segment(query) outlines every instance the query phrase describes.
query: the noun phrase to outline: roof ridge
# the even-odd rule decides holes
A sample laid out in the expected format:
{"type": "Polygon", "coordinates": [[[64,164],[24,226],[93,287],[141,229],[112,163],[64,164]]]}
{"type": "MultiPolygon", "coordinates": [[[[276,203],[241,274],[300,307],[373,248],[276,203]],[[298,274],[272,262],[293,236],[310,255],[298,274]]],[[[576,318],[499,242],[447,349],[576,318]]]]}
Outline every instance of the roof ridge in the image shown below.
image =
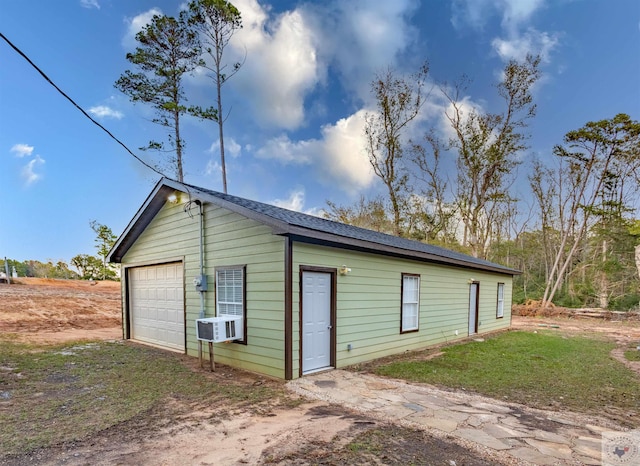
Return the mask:
{"type": "Polygon", "coordinates": [[[386,233],[362,227],[348,224],[303,212],[288,209],[261,201],[245,198],[235,195],[221,192],[188,184],[182,183],[186,186],[202,193],[215,197],[292,226],[332,234],[336,236],[360,240],[376,244],[384,245],[411,252],[421,252],[440,257],[444,260],[451,259],[481,266],[496,268],[511,272],[518,273],[517,270],[484,259],[476,258],[467,254],[413,239],[396,236],[386,233]],[[316,225],[320,222],[324,225],[316,225]]]}

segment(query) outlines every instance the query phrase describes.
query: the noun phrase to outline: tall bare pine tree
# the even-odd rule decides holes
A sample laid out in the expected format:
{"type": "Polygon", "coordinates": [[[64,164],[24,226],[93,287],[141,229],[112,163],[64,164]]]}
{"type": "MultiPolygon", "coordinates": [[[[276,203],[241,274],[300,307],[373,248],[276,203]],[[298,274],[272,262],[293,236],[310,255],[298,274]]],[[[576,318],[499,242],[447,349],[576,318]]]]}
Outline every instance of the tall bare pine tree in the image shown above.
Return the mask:
{"type": "Polygon", "coordinates": [[[225,50],[234,32],[242,27],[241,13],[233,4],[224,0],[194,0],[189,5],[190,18],[189,22],[201,35],[205,53],[209,56],[210,61],[205,60],[204,65],[211,73],[211,77],[215,84],[216,94],[216,105],[214,111],[209,114],[209,118],[217,122],[219,133],[219,142],[223,188],[224,193],[227,193],[227,178],[223,127],[226,117],[223,113],[222,94],[222,88],[226,81],[240,69],[242,63],[238,62],[232,64],[231,69],[227,70],[228,64],[223,61],[225,50]]]}
{"type": "Polygon", "coordinates": [[[185,143],[181,133],[181,117],[188,114],[203,118],[209,117],[213,109],[202,110],[198,107],[187,107],[183,84],[183,77],[202,65],[200,41],[198,35],[190,28],[186,13],[182,12],[178,18],[155,15],[150,22],[135,36],[138,43],[135,52],[127,54],[126,58],[135,67],[135,71],[128,70],[115,82],[115,87],[127,95],[134,102],[141,102],[151,106],[156,110],[153,122],[167,129],[170,148],[165,147],[165,143],[152,140],[142,150],[155,150],[169,155],[169,165],[173,168],[177,181],[184,181],[183,159],[185,143]]]}

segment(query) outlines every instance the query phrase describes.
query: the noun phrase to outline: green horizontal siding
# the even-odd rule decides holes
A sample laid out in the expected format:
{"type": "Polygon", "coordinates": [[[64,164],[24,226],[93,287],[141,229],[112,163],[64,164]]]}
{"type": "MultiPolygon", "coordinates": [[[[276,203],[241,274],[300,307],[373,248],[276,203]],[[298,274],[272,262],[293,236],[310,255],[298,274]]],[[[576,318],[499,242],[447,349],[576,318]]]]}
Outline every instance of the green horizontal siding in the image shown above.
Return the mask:
{"type": "MultiPolygon", "coordinates": [[[[479,316],[479,334],[509,326],[511,317],[511,276],[364,253],[293,242],[293,342],[292,349],[294,377],[298,376],[300,360],[300,275],[299,266],[318,266],[336,269],[345,264],[353,270],[346,276],[337,275],[337,323],[336,332],[337,366],[340,367],[466,337],[468,329],[469,279],[480,281],[479,316]],[[421,275],[419,331],[400,335],[401,273],[412,273],[421,275]],[[496,319],[497,282],[505,283],[504,319],[496,319]]],[[[272,234],[268,227],[230,211],[210,205],[205,205],[205,264],[210,289],[205,295],[206,316],[215,316],[215,266],[246,265],[247,344],[215,344],[215,361],[280,378],[284,378],[284,238],[272,234]]],[[[197,357],[198,343],[195,337],[195,320],[200,315],[200,296],[192,284],[192,278],[199,273],[199,220],[197,214],[192,218],[184,212],[183,207],[166,204],[123,258],[123,265],[128,266],[182,260],[184,265],[187,336],[187,353],[197,357]]]]}
{"type": "MultiPolygon", "coordinates": [[[[268,227],[222,208],[205,204],[205,268],[208,279],[209,290],[205,295],[205,308],[207,317],[215,316],[215,266],[245,265],[247,274],[246,281],[246,300],[248,321],[247,344],[215,344],[214,355],[218,362],[284,379],[284,239],[273,235],[268,227]]],[[[183,206],[166,204],[156,216],[123,258],[123,265],[151,264],[182,257],[184,263],[187,353],[193,356],[198,356],[198,344],[195,334],[195,322],[200,312],[200,296],[192,284],[193,277],[199,274],[199,218],[194,208],[192,218],[183,211],[183,206]]]]}
{"type": "Polygon", "coordinates": [[[295,242],[293,249],[293,299],[294,319],[293,334],[294,362],[294,377],[298,376],[300,335],[299,329],[300,289],[299,266],[317,266],[337,269],[343,264],[352,269],[347,276],[337,276],[337,321],[336,336],[337,344],[336,365],[341,367],[440,343],[468,337],[469,281],[473,279],[480,282],[479,316],[479,334],[510,326],[511,276],[456,267],[428,264],[421,262],[295,242]],[[401,273],[420,274],[420,302],[419,331],[400,334],[401,282],[401,273]],[[497,282],[505,283],[505,315],[503,319],[496,319],[497,282]],[[352,344],[352,351],[347,351],[347,344],[352,344]]]}

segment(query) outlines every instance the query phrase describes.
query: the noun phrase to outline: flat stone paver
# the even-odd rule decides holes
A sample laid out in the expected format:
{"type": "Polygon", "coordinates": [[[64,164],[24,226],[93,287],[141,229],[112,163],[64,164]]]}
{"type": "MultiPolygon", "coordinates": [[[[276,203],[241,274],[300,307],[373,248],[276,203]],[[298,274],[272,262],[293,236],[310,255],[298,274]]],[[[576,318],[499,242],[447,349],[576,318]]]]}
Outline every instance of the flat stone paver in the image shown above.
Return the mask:
{"type": "Polygon", "coordinates": [[[423,393],[408,392],[404,394],[404,395],[407,400],[414,403],[419,404],[423,406],[435,409],[448,406],[451,403],[449,403],[441,398],[430,395],[423,393]]]}
{"type": "Polygon", "coordinates": [[[535,430],[533,433],[534,439],[550,442],[562,444],[567,444],[567,445],[571,443],[569,439],[565,436],[554,433],[541,430],[535,430]]]}
{"type": "Polygon", "coordinates": [[[394,404],[382,407],[375,410],[377,413],[381,413],[393,420],[398,420],[414,414],[416,411],[401,405],[394,404]]]}
{"type": "Polygon", "coordinates": [[[547,442],[529,438],[525,438],[525,442],[531,446],[535,448],[540,452],[546,455],[561,459],[572,459],[572,452],[571,448],[567,445],[559,443],[547,442]]]}
{"type": "Polygon", "coordinates": [[[509,453],[513,456],[519,459],[530,462],[537,465],[552,465],[556,463],[558,459],[543,454],[536,450],[531,448],[522,447],[511,450],[509,453]]]}
{"type": "Polygon", "coordinates": [[[484,424],[491,425],[498,423],[498,416],[494,414],[476,414],[471,416],[466,420],[467,424],[473,427],[480,427],[484,424]]]}
{"type": "Polygon", "coordinates": [[[533,434],[529,432],[517,430],[500,424],[495,424],[491,423],[484,426],[483,431],[492,436],[499,439],[508,438],[518,438],[533,437],[533,434]]]}
{"type": "Polygon", "coordinates": [[[585,456],[600,460],[602,455],[602,444],[601,439],[590,438],[586,437],[578,437],[574,443],[574,451],[585,456]]]}
{"type": "Polygon", "coordinates": [[[479,451],[491,451],[507,463],[523,461],[539,465],[598,465],[601,457],[601,433],[612,429],[595,424],[592,416],[587,423],[577,414],[540,411],[475,395],[440,390],[434,387],[415,385],[371,375],[339,370],[333,370],[307,376],[288,382],[289,389],[309,398],[340,404],[379,420],[398,423],[430,431],[434,435],[451,436],[463,445],[476,445],[479,451]]]}
{"type": "Polygon", "coordinates": [[[457,422],[452,420],[433,417],[434,416],[428,416],[421,414],[414,414],[408,417],[407,420],[411,421],[411,422],[425,427],[432,428],[448,433],[456,431],[458,424],[457,422]]]}
{"type": "Polygon", "coordinates": [[[508,407],[495,404],[491,403],[473,401],[469,403],[471,407],[477,408],[494,413],[508,414],[512,412],[512,409],[508,407]]]}
{"type": "Polygon", "coordinates": [[[581,462],[585,465],[592,466],[601,466],[602,464],[601,460],[589,457],[581,456],[579,454],[574,456],[576,459],[581,462]]]}
{"type": "Polygon", "coordinates": [[[441,408],[433,411],[433,416],[441,419],[445,419],[454,421],[458,423],[461,423],[465,421],[470,417],[469,414],[461,413],[456,411],[452,411],[447,409],[441,408]]]}
{"type": "Polygon", "coordinates": [[[488,434],[481,430],[468,428],[456,429],[456,434],[461,437],[487,447],[496,450],[503,450],[510,449],[510,446],[503,442],[488,434]]]}

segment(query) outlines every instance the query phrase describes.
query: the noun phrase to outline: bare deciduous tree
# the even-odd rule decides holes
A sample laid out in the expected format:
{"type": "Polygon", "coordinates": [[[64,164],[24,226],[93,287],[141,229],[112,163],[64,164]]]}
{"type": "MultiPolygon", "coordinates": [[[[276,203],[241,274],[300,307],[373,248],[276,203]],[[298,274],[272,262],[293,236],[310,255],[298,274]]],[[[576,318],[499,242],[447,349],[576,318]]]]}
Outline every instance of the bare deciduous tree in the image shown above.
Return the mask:
{"type": "Polygon", "coordinates": [[[390,68],[378,75],[371,85],[371,90],[375,97],[378,112],[365,115],[365,137],[367,154],[374,172],[381,180],[387,189],[393,217],[394,235],[403,236],[402,217],[405,210],[408,176],[401,162],[406,149],[405,132],[408,126],[418,115],[425,99],[424,89],[429,67],[425,63],[419,71],[407,78],[400,76],[390,68]]]}
{"type": "Polygon", "coordinates": [[[512,200],[509,193],[510,177],[519,162],[515,156],[527,148],[525,131],[529,120],[537,113],[531,92],[532,87],[538,79],[540,58],[529,56],[523,63],[511,61],[505,66],[503,80],[497,87],[506,108],[500,113],[492,113],[466,106],[462,97],[466,87],[464,80],[451,89],[441,86],[441,91],[449,103],[446,117],[454,133],[449,142],[449,148],[457,151],[457,178],[456,199],[464,227],[463,242],[470,247],[471,253],[476,257],[486,258],[497,218],[502,208],[512,200]]]}
{"type": "Polygon", "coordinates": [[[556,146],[553,153],[567,164],[567,180],[562,194],[566,199],[568,210],[562,219],[561,230],[561,240],[549,275],[549,279],[542,301],[543,306],[548,306],[556,294],[571,263],[587,233],[598,217],[611,206],[604,193],[609,189],[607,185],[616,179],[616,203],[623,203],[626,197],[625,189],[638,189],[638,170],[640,170],[640,124],[624,114],[618,114],[613,119],[590,122],[581,128],[567,133],[564,138],[565,146],[556,146]]]}

